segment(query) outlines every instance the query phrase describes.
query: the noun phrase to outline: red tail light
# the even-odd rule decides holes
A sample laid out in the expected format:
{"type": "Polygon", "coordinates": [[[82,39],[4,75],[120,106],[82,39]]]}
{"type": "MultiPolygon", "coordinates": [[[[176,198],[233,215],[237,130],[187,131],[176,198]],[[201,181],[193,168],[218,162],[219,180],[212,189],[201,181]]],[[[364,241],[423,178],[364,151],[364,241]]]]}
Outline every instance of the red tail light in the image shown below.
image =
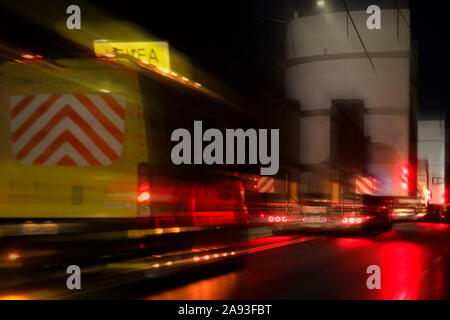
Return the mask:
{"type": "Polygon", "coordinates": [[[285,222],[284,223],[288,221],[286,216],[269,216],[267,220],[268,220],[268,222],[272,223],[276,222],[275,223],[285,222]]]}
{"type": "Polygon", "coordinates": [[[253,187],[256,191],[258,188],[258,177],[256,176],[253,177],[254,185],[253,183],[253,187]]]}
{"type": "Polygon", "coordinates": [[[446,195],[447,191],[446,193],[446,189],[445,189],[441,191],[441,198],[440,202],[441,204],[445,204],[447,196],[446,195]]]}
{"type": "Polygon", "coordinates": [[[142,163],[138,165],[138,181],[137,196],[136,200],[138,205],[138,215],[142,217],[149,216],[150,212],[150,202],[151,194],[149,178],[150,176],[149,168],[148,164],[142,163]]]}
{"type": "Polygon", "coordinates": [[[150,199],[150,193],[148,192],[144,192],[140,194],[139,194],[137,198],[137,201],[140,203],[147,201],[150,199]]]}
{"type": "Polygon", "coordinates": [[[150,199],[150,186],[148,182],[144,182],[139,186],[138,191],[137,202],[140,203],[147,201],[150,199]]]}
{"type": "MultiPolygon", "coordinates": [[[[361,224],[363,222],[363,218],[361,217],[345,217],[342,219],[342,223],[347,224],[347,223],[354,224],[361,224]]],[[[366,220],[368,219],[367,217],[366,220]]]]}

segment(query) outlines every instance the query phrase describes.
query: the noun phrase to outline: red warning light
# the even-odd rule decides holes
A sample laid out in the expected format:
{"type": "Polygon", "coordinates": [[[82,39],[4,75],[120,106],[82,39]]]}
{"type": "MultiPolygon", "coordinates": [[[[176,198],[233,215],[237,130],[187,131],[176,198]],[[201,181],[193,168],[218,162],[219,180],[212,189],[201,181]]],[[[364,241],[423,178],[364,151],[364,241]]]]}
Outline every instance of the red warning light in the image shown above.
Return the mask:
{"type": "Polygon", "coordinates": [[[147,201],[150,199],[150,186],[148,182],[144,182],[139,186],[138,191],[137,202],[140,203],[147,201]]]}

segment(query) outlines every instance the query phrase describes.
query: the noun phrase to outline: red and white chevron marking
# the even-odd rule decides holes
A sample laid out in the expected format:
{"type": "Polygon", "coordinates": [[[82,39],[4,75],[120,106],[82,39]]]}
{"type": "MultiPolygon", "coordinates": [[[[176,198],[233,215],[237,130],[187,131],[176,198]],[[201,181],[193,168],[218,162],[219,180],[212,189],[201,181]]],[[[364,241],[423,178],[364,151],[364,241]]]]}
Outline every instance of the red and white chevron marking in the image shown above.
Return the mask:
{"type": "Polygon", "coordinates": [[[356,176],[355,187],[355,192],[358,194],[372,194],[374,190],[374,183],[372,180],[372,179],[361,176],[356,176]]]}
{"type": "Polygon", "coordinates": [[[69,166],[98,166],[111,164],[121,156],[124,134],[126,108],[124,96],[105,94],[37,94],[35,95],[21,95],[11,96],[10,102],[11,116],[12,147],[13,155],[16,159],[24,163],[52,166],[58,165],[69,166]]]}
{"type": "Polygon", "coordinates": [[[275,182],[274,178],[272,178],[264,176],[260,176],[258,179],[258,192],[263,193],[273,193],[274,191],[274,186],[275,182]]]}

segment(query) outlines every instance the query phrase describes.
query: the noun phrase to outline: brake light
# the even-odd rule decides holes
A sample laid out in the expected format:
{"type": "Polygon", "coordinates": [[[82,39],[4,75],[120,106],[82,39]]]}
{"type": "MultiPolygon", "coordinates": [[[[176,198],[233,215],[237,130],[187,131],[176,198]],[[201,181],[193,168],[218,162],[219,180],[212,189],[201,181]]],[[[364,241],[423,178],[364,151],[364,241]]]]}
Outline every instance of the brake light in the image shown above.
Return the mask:
{"type": "Polygon", "coordinates": [[[253,187],[256,191],[258,188],[258,177],[256,176],[253,177],[254,185],[253,183],[253,187]]]}
{"type": "Polygon", "coordinates": [[[136,200],[138,205],[138,215],[142,217],[149,216],[150,212],[150,201],[151,193],[149,179],[149,165],[141,162],[138,166],[138,181],[137,196],[136,200]]]}
{"type": "Polygon", "coordinates": [[[441,191],[441,198],[440,203],[443,204],[445,203],[446,199],[446,189],[445,189],[441,191]]]}
{"type": "MultiPolygon", "coordinates": [[[[342,219],[342,223],[347,224],[347,223],[354,224],[361,224],[363,222],[363,218],[359,217],[345,217],[342,219]]],[[[366,217],[366,221],[367,220],[370,218],[366,217]]]]}
{"type": "Polygon", "coordinates": [[[148,182],[144,182],[142,183],[141,183],[138,189],[138,192],[137,201],[141,203],[141,202],[148,201],[150,198],[150,186],[148,182]]]}
{"type": "Polygon", "coordinates": [[[150,193],[148,192],[143,192],[139,194],[137,198],[137,201],[140,203],[147,201],[150,199],[150,193]]]}
{"type": "Polygon", "coordinates": [[[274,222],[277,223],[284,222],[284,223],[288,221],[286,216],[274,216],[276,217],[272,216],[269,216],[267,220],[269,221],[267,222],[274,223],[274,222]]]}

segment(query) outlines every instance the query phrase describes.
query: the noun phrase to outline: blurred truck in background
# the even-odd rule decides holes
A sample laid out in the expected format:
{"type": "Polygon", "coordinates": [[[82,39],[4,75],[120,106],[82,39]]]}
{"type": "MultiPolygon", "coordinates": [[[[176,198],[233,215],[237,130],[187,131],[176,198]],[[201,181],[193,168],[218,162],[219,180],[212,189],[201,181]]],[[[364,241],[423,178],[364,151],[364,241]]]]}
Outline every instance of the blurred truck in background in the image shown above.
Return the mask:
{"type": "MultiPolygon", "coordinates": [[[[445,184],[445,125],[444,120],[419,120],[418,143],[418,155],[419,161],[426,163],[426,169],[427,183],[426,181],[427,202],[426,219],[439,221],[445,218],[447,199],[445,184]]],[[[424,191],[426,189],[422,187],[424,191]]]]}
{"type": "Polygon", "coordinates": [[[299,210],[287,217],[287,224],[274,224],[274,231],[291,228],[342,229],[356,230],[372,227],[389,229],[395,216],[403,212],[410,212],[415,216],[423,212],[424,202],[417,197],[417,49],[410,38],[409,11],[407,3],[397,2],[381,7],[383,20],[381,30],[369,30],[366,25],[367,13],[364,4],[354,1],[328,1],[324,7],[308,5],[302,8],[286,28],[286,58],[284,62],[286,93],[288,99],[298,101],[300,106],[299,117],[300,152],[299,171],[299,210]]]}

